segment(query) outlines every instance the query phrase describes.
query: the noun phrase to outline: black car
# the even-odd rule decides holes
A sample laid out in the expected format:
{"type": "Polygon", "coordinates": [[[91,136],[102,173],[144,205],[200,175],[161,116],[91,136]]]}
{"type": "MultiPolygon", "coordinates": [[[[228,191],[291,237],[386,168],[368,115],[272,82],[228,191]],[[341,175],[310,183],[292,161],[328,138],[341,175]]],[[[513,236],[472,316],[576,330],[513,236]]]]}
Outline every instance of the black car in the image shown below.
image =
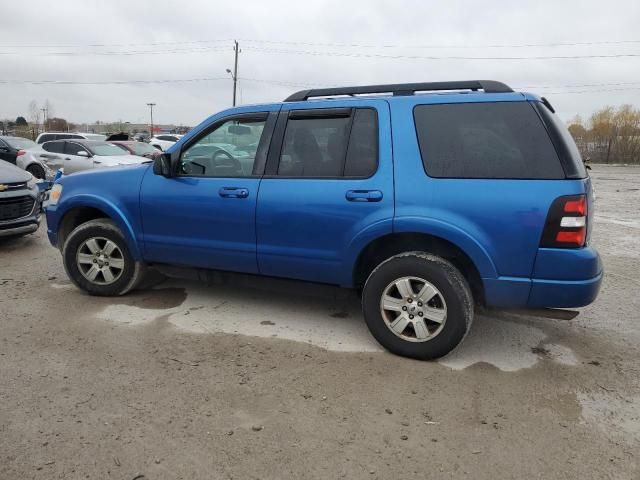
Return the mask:
{"type": "Polygon", "coordinates": [[[34,178],[31,174],[5,161],[0,160],[0,237],[17,236],[35,232],[39,228],[41,210],[42,196],[34,178]]]}
{"type": "Polygon", "coordinates": [[[10,163],[16,164],[17,155],[24,153],[23,150],[37,146],[36,143],[31,140],[19,137],[0,136],[0,160],[4,160],[10,163]]]}

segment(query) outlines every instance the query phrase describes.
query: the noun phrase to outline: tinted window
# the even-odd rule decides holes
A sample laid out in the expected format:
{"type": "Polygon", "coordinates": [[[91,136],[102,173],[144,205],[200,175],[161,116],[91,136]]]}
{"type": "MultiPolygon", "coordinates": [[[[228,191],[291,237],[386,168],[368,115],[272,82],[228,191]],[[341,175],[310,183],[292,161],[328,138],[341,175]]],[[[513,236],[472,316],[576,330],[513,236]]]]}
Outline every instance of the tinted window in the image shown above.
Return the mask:
{"type": "Polygon", "coordinates": [[[163,135],[161,136],[160,136],[155,137],[159,140],[175,142],[177,142],[177,138],[172,136],[169,136],[163,135]]]}
{"type": "Polygon", "coordinates": [[[64,152],[69,155],[75,155],[77,156],[80,151],[84,151],[88,153],[87,148],[79,144],[72,142],[66,142],[65,149],[64,147],[64,152]]]}
{"type": "Polygon", "coordinates": [[[49,141],[56,140],[56,135],[52,134],[42,134],[38,139],[38,143],[43,143],[49,141]]]}
{"type": "Polygon", "coordinates": [[[253,175],[254,164],[258,147],[266,121],[260,120],[247,119],[245,120],[230,120],[225,122],[199,139],[185,150],[181,157],[181,174],[188,176],[226,177],[244,177],[253,175]]]}
{"type": "Polygon", "coordinates": [[[344,176],[349,177],[368,177],[374,174],[377,168],[378,160],[378,135],[377,114],[374,109],[357,109],[355,113],[351,134],[348,146],[344,171],[344,176]]]}
{"type": "Polygon", "coordinates": [[[415,107],[414,116],[421,154],[425,170],[431,177],[542,179],[556,179],[565,178],[558,156],[540,119],[531,105],[526,102],[500,102],[496,103],[481,103],[421,105],[415,107]]]}
{"type": "Polygon", "coordinates": [[[45,151],[53,153],[63,153],[64,145],[65,141],[50,141],[52,142],[47,142],[42,145],[42,147],[45,151]]]}
{"type": "Polygon", "coordinates": [[[570,178],[585,178],[587,174],[581,155],[573,138],[565,124],[561,121],[557,115],[553,113],[544,105],[538,103],[537,108],[540,114],[543,118],[552,135],[553,140],[556,144],[556,148],[560,152],[564,162],[567,175],[570,178]]]}
{"type": "Polygon", "coordinates": [[[338,177],[342,176],[348,137],[349,117],[321,117],[315,118],[288,119],[286,128],[277,175],[288,176],[311,177],[338,177]]]}

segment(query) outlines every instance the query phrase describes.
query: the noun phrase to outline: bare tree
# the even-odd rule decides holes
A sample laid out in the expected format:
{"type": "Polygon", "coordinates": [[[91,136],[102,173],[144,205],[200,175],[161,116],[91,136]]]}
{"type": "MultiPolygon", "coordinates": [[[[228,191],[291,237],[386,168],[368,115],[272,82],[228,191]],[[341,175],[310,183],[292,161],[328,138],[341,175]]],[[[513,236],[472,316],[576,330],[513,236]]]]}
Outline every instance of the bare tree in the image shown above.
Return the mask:
{"type": "Polygon", "coordinates": [[[28,110],[29,119],[35,126],[36,130],[38,129],[38,125],[40,121],[40,113],[41,113],[38,105],[36,101],[34,100],[29,101],[28,110]]]}

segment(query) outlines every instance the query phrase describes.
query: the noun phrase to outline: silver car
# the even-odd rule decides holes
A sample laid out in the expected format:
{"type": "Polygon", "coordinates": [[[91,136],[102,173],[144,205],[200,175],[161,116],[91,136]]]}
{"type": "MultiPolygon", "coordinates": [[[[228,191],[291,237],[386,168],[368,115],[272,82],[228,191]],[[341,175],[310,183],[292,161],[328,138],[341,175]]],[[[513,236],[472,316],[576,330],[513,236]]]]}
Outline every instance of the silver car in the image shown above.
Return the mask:
{"type": "Polygon", "coordinates": [[[32,175],[5,161],[0,160],[0,237],[10,237],[23,235],[34,232],[38,229],[40,221],[42,196],[35,179],[32,175]]]}
{"type": "Polygon", "coordinates": [[[43,151],[39,157],[52,171],[63,169],[65,175],[89,169],[138,164],[150,161],[145,158],[128,154],[121,148],[111,143],[100,141],[77,140],[60,140],[45,142],[42,146],[43,151]]]}
{"type": "Polygon", "coordinates": [[[51,180],[55,173],[40,159],[40,154],[43,153],[41,146],[30,140],[22,137],[0,136],[0,159],[7,161],[28,172],[38,179],[44,179],[51,180]]]}

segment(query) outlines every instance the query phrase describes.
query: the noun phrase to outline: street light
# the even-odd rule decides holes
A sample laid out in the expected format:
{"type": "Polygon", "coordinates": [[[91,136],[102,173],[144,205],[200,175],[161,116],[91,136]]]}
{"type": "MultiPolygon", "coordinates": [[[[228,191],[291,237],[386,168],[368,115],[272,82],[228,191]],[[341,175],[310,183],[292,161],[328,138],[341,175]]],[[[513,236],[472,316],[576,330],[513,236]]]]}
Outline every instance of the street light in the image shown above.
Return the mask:
{"type": "Polygon", "coordinates": [[[150,127],[151,125],[150,137],[153,137],[153,107],[157,104],[153,103],[147,103],[147,107],[148,105],[150,108],[150,123],[151,121],[150,127]]]}

